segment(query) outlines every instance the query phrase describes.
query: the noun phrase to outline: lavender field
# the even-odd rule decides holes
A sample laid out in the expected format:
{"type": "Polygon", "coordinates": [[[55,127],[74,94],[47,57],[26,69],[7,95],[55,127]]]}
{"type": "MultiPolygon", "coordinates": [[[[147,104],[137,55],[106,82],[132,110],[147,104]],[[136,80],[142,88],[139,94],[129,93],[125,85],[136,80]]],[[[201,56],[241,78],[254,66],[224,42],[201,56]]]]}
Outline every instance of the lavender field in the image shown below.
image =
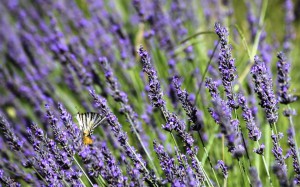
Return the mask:
{"type": "Polygon", "coordinates": [[[0,0],[0,186],[46,186],[121,187],[125,186],[220,187],[251,186],[289,187],[300,186],[300,72],[300,2],[289,0],[255,0],[249,1],[203,0],[52,0],[0,0]]]}

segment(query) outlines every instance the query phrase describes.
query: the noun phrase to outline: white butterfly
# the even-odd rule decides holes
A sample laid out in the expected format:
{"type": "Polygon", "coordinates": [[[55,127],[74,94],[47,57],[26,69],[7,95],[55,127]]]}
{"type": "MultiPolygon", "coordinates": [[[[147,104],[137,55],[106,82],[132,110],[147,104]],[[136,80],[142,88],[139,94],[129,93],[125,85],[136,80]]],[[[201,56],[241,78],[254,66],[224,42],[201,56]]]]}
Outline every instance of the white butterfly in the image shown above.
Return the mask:
{"type": "Polygon", "coordinates": [[[83,143],[86,145],[92,144],[93,142],[90,136],[91,136],[95,128],[103,122],[106,118],[97,113],[89,112],[85,113],[77,113],[77,114],[76,118],[79,124],[79,128],[83,133],[83,143]]]}

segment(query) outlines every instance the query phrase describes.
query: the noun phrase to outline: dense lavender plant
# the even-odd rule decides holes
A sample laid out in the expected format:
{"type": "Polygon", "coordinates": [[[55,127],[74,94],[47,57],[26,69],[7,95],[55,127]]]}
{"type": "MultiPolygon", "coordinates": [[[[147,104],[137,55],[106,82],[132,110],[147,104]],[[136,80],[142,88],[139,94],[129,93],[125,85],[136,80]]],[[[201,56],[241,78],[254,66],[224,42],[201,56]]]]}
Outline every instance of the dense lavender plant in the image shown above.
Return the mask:
{"type": "MultiPolygon", "coordinates": [[[[199,2],[195,0],[179,1],[151,0],[114,1],[100,0],[74,1],[20,1],[2,0],[0,4],[0,102],[0,186],[149,186],[219,186],[244,186],[248,181],[251,186],[295,186],[300,184],[298,134],[298,113],[297,92],[292,93],[290,87],[297,88],[297,79],[291,81],[290,77],[298,77],[290,67],[296,52],[292,44],[296,34],[298,5],[289,0],[282,1],[282,15],[276,3],[264,1],[246,2],[247,17],[235,9],[245,5],[239,3],[215,0],[199,2]],[[105,117],[106,121],[96,128],[92,136],[93,143],[88,145],[83,144],[83,133],[73,119],[77,112],[96,112],[105,117]],[[272,75],[274,51],[281,46],[284,53],[278,53],[277,72],[272,75]],[[277,77],[277,89],[274,95],[272,77],[277,77]],[[248,60],[257,51],[262,60],[255,56],[254,64],[248,60]],[[272,134],[262,125],[266,120],[270,125],[272,134]],[[232,43],[228,30],[221,24],[227,24],[232,31],[232,43]],[[142,44],[151,54],[140,47],[136,56],[135,48],[142,44]],[[266,114],[260,116],[258,102],[266,114]],[[207,96],[203,82],[207,87],[212,99],[207,96]],[[283,113],[279,113],[278,104],[283,104],[283,113]],[[245,21],[248,21],[249,29],[243,29],[245,21]],[[244,120],[248,136],[243,136],[244,128],[244,120]],[[238,80],[237,75],[240,70],[244,71],[238,80]],[[271,165],[275,175],[268,173],[271,165]],[[137,61],[142,62],[143,72],[140,72],[140,65],[137,61]],[[241,157],[246,153],[248,163],[241,157]],[[226,145],[230,154],[223,152],[226,145]],[[284,139],[278,129],[287,135],[284,139]],[[216,167],[220,169],[219,176],[215,172],[216,167]],[[246,47],[232,51],[240,45],[246,47]],[[260,157],[266,171],[261,168],[260,157]],[[215,17],[220,23],[213,24],[215,17]],[[257,103],[254,91],[259,96],[257,103]],[[255,150],[248,153],[247,147],[255,150]],[[252,75],[253,83],[247,79],[252,75]],[[203,63],[209,57],[206,67],[203,63]],[[154,66],[151,59],[156,61],[154,66]],[[191,131],[187,128],[191,124],[191,131]],[[288,143],[279,145],[284,141],[288,143]]],[[[300,67],[294,62],[295,69],[300,67]]]]}

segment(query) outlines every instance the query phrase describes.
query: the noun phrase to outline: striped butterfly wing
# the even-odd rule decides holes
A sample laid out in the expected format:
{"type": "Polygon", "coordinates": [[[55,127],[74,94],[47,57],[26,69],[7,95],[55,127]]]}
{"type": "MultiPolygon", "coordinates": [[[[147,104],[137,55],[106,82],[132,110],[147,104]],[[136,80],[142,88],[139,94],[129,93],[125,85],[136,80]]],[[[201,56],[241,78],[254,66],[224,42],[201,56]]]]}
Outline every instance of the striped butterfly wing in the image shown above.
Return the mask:
{"type": "Polygon", "coordinates": [[[76,117],[79,124],[79,127],[81,131],[87,135],[91,135],[96,127],[102,123],[105,119],[106,118],[100,115],[101,114],[90,112],[86,112],[88,113],[78,113],[76,117]]]}

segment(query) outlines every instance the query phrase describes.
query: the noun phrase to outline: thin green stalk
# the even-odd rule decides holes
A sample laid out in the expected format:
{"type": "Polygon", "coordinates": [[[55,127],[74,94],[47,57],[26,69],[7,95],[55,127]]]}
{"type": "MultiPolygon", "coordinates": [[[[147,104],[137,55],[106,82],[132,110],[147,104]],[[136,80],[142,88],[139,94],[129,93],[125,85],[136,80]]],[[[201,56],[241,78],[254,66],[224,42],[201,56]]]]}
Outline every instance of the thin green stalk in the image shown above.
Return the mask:
{"type": "Polygon", "coordinates": [[[223,187],[227,187],[227,178],[224,178],[224,182],[223,187]]]}
{"type": "Polygon", "coordinates": [[[265,149],[266,156],[267,166],[271,165],[270,164],[271,158],[271,138],[268,137],[271,137],[271,129],[269,129],[269,128],[266,124],[265,129],[265,133],[266,137],[265,135],[266,139],[265,141],[266,145],[266,151],[265,149]]]}
{"type": "Polygon", "coordinates": [[[206,66],[204,73],[203,73],[199,87],[196,93],[195,103],[197,102],[198,96],[202,88],[202,87],[204,80],[205,77],[208,71],[209,66],[211,63],[213,57],[219,44],[220,40],[218,40],[218,42],[215,47],[212,54],[211,55],[209,60],[206,66]]]}
{"type": "MultiPolygon", "coordinates": [[[[211,148],[215,138],[215,136],[211,136],[209,139],[207,147],[207,151],[209,152],[211,148]]],[[[201,163],[205,164],[206,158],[207,160],[207,155],[204,155],[202,158],[201,163]]],[[[214,130],[213,128],[213,133],[215,133],[217,131],[218,127],[219,126],[215,126],[214,130]]]]}
{"type": "MultiPolygon", "coordinates": [[[[251,168],[250,156],[249,156],[247,147],[245,142],[245,138],[244,138],[243,134],[240,123],[239,125],[239,129],[242,139],[243,143],[246,153],[247,158],[250,166],[251,168]]],[[[247,178],[250,185],[251,187],[252,185],[250,179],[247,172],[246,173],[245,167],[243,161],[242,164],[243,171],[247,178]]],[[[237,110],[235,108],[234,110],[235,118],[238,120],[237,110]]],[[[233,94],[233,90],[231,85],[231,91],[233,94]]],[[[239,163],[239,165],[241,161],[238,158],[239,163]]]]}
{"type": "MultiPolygon", "coordinates": [[[[300,157],[298,148],[297,141],[295,135],[295,131],[296,133],[295,128],[292,117],[291,115],[288,117],[291,128],[292,128],[293,134],[294,143],[296,148],[295,150],[297,155],[298,163],[300,163],[300,157]]],[[[291,108],[289,104],[287,105],[289,110],[291,110],[291,108]]]]}
{"type": "Polygon", "coordinates": [[[268,2],[268,0],[264,0],[262,6],[261,12],[259,17],[259,21],[258,30],[256,34],[254,42],[251,53],[250,62],[248,65],[244,70],[241,75],[239,79],[239,83],[242,83],[244,79],[245,79],[249,72],[251,67],[253,64],[253,59],[252,59],[256,53],[258,48],[260,37],[262,32],[262,28],[264,23],[264,20],[266,13],[268,2]]]}
{"type": "Polygon", "coordinates": [[[126,115],[126,116],[133,130],[133,131],[141,145],[149,160],[152,166],[153,171],[157,174],[159,173],[157,171],[155,165],[152,158],[146,148],[143,142],[142,141],[140,136],[135,127],[131,118],[127,112],[126,115]]]}
{"type": "Polygon", "coordinates": [[[101,186],[106,187],[107,187],[107,186],[103,178],[101,176],[99,180],[99,178],[100,177],[96,178],[100,184],[101,186]]]}
{"type": "MultiPolygon", "coordinates": [[[[239,158],[237,158],[238,163],[239,165],[240,171],[241,173],[245,173],[244,165],[243,167],[239,158]]],[[[243,183],[246,184],[245,179],[245,175],[243,175],[242,180],[243,178],[243,183]]],[[[249,182],[251,186],[251,182],[249,180],[249,182]]]]}
{"type": "MultiPolygon", "coordinates": [[[[260,155],[262,156],[262,158],[266,172],[270,183],[271,187],[273,187],[273,185],[270,175],[269,171],[268,166],[265,159],[264,154],[260,155]]],[[[260,145],[259,141],[256,141],[256,142],[258,146],[259,148],[260,146],[260,145]]]]}
{"type": "Polygon", "coordinates": [[[93,183],[92,182],[86,173],[77,160],[73,155],[73,158],[76,163],[86,177],[89,182],[91,185],[92,187],[93,185],[93,183]]]}
{"type": "Polygon", "coordinates": [[[43,181],[48,185],[49,185],[47,181],[46,181],[44,177],[42,177],[42,176],[33,166],[32,168],[43,181]]]}
{"type": "MultiPolygon", "coordinates": [[[[251,164],[250,157],[248,151],[248,149],[246,145],[245,139],[243,134],[241,125],[239,123],[239,130],[242,138],[243,144],[245,148],[246,154],[249,164],[250,168],[252,165],[251,164]]],[[[238,117],[236,108],[234,111],[236,119],[239,120],[238,117]]],[[[232,86],[231,89],[231,90],[233,94],[232,86]]]]}
{"type": "Polygon", "coordinates": [[[214,34],[214,32],[212,31],[201,31],[203,32],[198,32],[194,34],[179,42],[181,44],[182,44],[190,40],[191,39],[203,34],[214,34]]]}
{"type": "MultiPolygon", "coordinates": [[[[207,175],[201,165],[201,164],[200,162],[200,167],[204,175],[209,186],[213,186],[210,181],[207,175]]],[[[172,134],[174,133],[170,133],[172,138],[175,145],[175,147],[177,147],[179,151],[179,148],[176,140],[174,135],[172,134]]],[[[198,161],[197,157],[195,157],[197,161],[197,162],[199,166],[199,159],[198,161]]],[[[182,156],[180,155],[179,155],[180,157],[182,156]]],[[[185,164],[184,167],[186,167],[185,164]]]]}
{"type": "MultiPolygon", "coordinates": [[[[175,146],[178,150],[179,151],[179,148],[176,140],[172,132],[170,132],[172,139],[175,145],[175,146]]],[[[180,155],[179,155],[182,160],[184,160],[182,158],[180,153],[179,153],[180,155]]],[[[184,168],[186,168],[185,164],[184,163],[183,161],[184,168]]]]}
{"type": "Polygon", "coordinates": [[[209,162],[211,169],[213,173],[218,186],[219,187],[220,187],[220,185],[216,174],[214,169],[210,158],[208,152],[206,148],[202,137],[200,133],[200,131],[197,131],[200,138],[200,140],[202,144],[203,148],[209,162]]]}
{"type": "Polygon", "coordinates": [[[206,172],[203,167],[201,163],[196,156],[194,156],[196,161],[197,161],[197,163],[202,171],[206,179],[206,181],[208,184],[208,185],[213,187],[213,185],[206,172]]]}
{"type": "MultiPolygon", "coordinates": [[[[214,186],[211,184],[211,180],[210,182],[209,178],[206,173],[201,163],[195,155],[194,157],[196,160],[200,168],[204,174],[206,179],[205,179],[209,186],[214,186]]],[[[168,115],[165,108],[161,107],[163,108],[160,108],[161,111],[165,119],[166,122],[167,120],[167,115],[168,115]]],[[[175,143],[175,146],[178,147],[178,145],[175,138],[173,134],[171,133],[173,139],[175,143]]]]}
{"type": "MultiPolygon", "coordinates": [[[[137,159],[143,167],[146,173],[149,174],[150,174],[150,173],[144,164],[139,158],[136,154],[135,151],[133,151],[129,143],[126,141],[127,146],[131,149],[130,150],[134,155],[136,159],[137,157],[137,159]]],[[[153,180],[149,178],[148,180],[155,186],[158,187],[158,186],[155,181],[151,181],[153,180]]]]}

